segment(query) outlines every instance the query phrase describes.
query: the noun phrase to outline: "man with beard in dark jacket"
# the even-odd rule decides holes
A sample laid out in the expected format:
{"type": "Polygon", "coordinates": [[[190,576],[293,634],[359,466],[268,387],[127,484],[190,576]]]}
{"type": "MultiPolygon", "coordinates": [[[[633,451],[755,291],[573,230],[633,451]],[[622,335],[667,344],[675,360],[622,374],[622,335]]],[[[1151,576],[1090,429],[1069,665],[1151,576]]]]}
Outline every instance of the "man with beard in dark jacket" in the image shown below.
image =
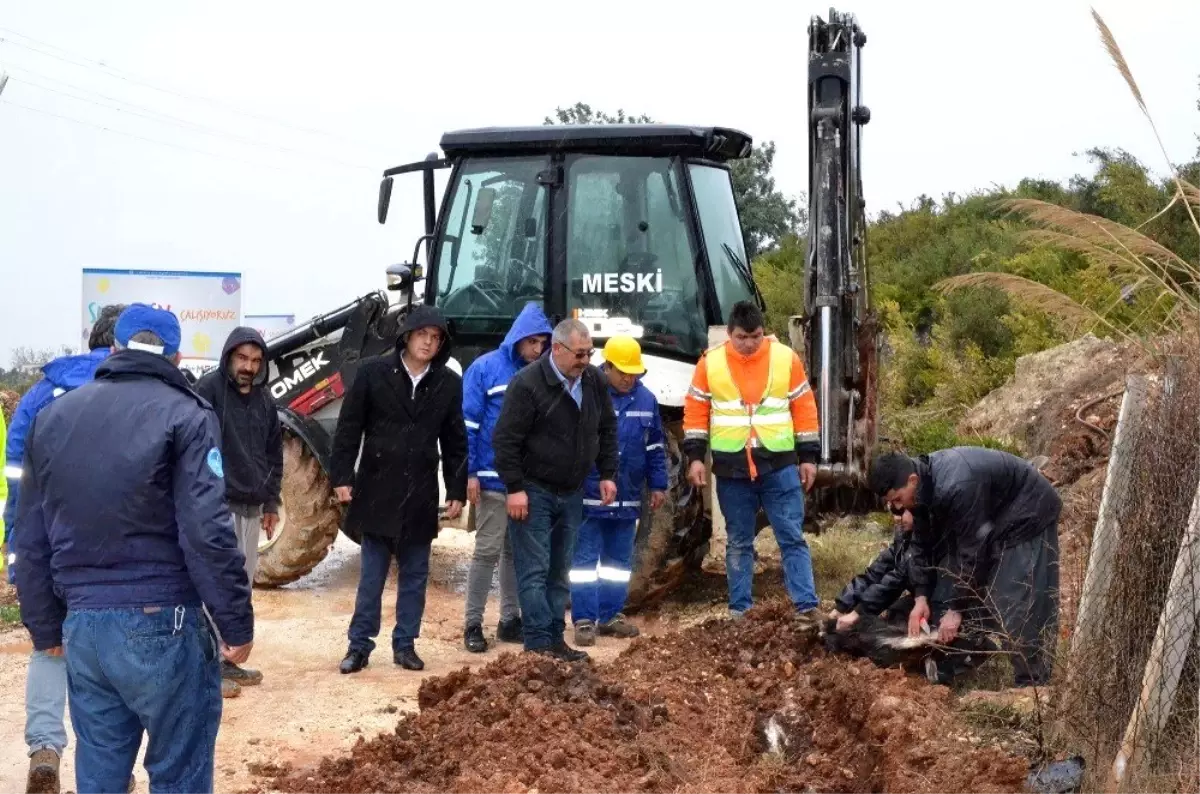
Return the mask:
{"type": "MultiPolygon", "coordinates": [[[[195,387],[198,394],[210,403],[215,410],[222,432],[221,445],[226,493],[239,546],[245,558],[248,581],[253,585],[258,558],[260,528],[269,540],[277,527],[283,464],[281,427],[274,403],[264,387],[267,379],[266,346],[260,334],[252,328],[238,327],[233,330],[226,341],[217,367],[200,378],[195,387]]],[[[240,686],[260,684],[262,677],[259,671],[241,668],[229,661],[222,660],[222,695],[230,698],[240,693],[240,686]]]]}
{"type": "MultiPolygon", "coordinates": [[[[909,510],[913,516],[914,565],[929,567],[941,542],[949,549],[946,574],[952,586],[947,610],[937,625],[941,643],[954,641],[968,608],[971,620],[1001,633],[1012,656],[1016,687],[1047,684],[1052,670],[1052,654],[1057,638],[1058,600],[1058,520],[1062,502],[1052,485],[1033,465],[1007,452],[974,447],[957,447],[914,458],[894,452],[876,457],[869,476],[870,488],[894,510],[909,510]]],[[[910,618],[910,634],[914,623],[931,616],[928,598],[918,597],[910,618]]]]}
{"type": "Polygon", "coordinates": [[[362,565],[354,612],[348,632],[349,648],[339,667],[343,675],[365,669],[380,629],[382,595],[392,557],[396,558],[399,569],[395,628],[392,636],[393,662],[411,671],[425,667],[414,648],[423,615],[432,541],[439,532],[437,472],[440,446],[446,495],[446,517],[452,521],[461,514],[467,492],[467,440],[462,407],[462,380],[447,364],[451,351],[447,322],[435,307],[416,306],[404,319],[394,353],[362,361],[341,407],[331,461],[332,481],[339,500],[348,506],[344,527],[351,534],[360,534],[362,565]],[[355,472],[361,444],[361,459],[355,472]]]}

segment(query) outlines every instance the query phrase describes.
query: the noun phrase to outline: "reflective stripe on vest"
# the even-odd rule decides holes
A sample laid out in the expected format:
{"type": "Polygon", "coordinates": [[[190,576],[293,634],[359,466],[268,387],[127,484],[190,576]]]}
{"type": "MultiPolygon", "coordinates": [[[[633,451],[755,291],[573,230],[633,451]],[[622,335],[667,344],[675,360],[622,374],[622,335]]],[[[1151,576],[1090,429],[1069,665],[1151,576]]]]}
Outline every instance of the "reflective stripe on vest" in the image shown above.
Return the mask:
{"type": "Polygon", "coordinates": [[[711,395],[710,428],[710,446],[714,452],[735,453],[749,446],[761,446],[773,452],[786,452],[796,448],[788,397],[793,354],[790,348],[780,343],[767,341],[770,345],[767,383],[761,401],[756,405],[746,405],[729,369],[726,346],[722,345],[707,354],[708,383],[711,395]]]}

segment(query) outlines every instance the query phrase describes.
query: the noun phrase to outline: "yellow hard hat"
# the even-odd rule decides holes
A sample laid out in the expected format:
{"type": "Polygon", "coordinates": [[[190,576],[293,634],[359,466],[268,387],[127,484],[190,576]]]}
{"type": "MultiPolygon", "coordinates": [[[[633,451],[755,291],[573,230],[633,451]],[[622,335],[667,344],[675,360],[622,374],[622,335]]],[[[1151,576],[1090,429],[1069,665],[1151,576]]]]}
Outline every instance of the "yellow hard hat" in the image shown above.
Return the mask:
{"type": "Polygon", "coordinates": [[[632,375],[639,375],[644,374],[646,370],[642,363],[640,345],[632,336],[613,336],[606,343],[603,351],[605,361],[612,365],[621,372],[632,375]]]}

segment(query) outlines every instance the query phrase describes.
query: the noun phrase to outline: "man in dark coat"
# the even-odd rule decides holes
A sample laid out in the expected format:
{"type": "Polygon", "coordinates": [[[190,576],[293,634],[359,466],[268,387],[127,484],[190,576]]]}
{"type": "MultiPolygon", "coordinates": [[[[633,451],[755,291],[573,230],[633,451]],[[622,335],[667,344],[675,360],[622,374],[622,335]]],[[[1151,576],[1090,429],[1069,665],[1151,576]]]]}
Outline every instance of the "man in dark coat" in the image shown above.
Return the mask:
{"type": "Polygon", "coordinates": [[[437,473],[440,447],[446,494],[446,518],[458,518],[467,497],[467,440],[462,408],[462,380],[447,364],[452,349],[446,321],[438,309],[418,305],[404,319],[394,353],[363,361],[344,400],[334,440],[331,467],[332,480],[339,500],[349,505],[345,519],[347,532],[361,535],[362,566],[354,613],[348,632],[349,649],[340,666],[341,673],[354,673],[366,667],[380,629],[382,593],[392,557],[399,564],[396,622],[391,641],[395,663],[413,671],[424,667],[414,648],[424,609],[431,545],[439,530],[437,473]]]}
{"type": "MultiPolygon", "coordinates": [[[[895,510],[910,510],[914,519],[914,564],[927,568],[936,558],[935,546],[943,542],[949,550],[946,573],[951,584],[947,611],[938,624],[939,640],[945,644],[954,640],[968,608],[972,619],[1002,634],[1012,656],[1016,686],[1047,684],[1052,670],[1052,655],[1057,639],[1058,599],[1058,528],[1061,500],[1050,482],[1031,464],[1009,453],[976,447],[957,447],[914,458],[892,452],[875,459],[870,475],[870,488],[895,510]]],[[[914,622],[932,615],[927,597],[918,597],[910,619],[910,633],[914,622]]]]}
{"type": "MultiPolygon", "coordinates": [[[[201,377],[195,387],[198,394],[209,402],[216,412],[222,435],[221,445],[226,493],[239,545],[245,558],[248,581],[253,585],[257,565],[260,530],[270,539],[278,522],[283,463],[281,427],[274,403],[264,386],[267,380],[266,345],[258,330],[238,326],[227,338],[218,367],[201,377]]],[[[222,692],[225,697],[237,696],[241,686],[260,684],[261,673],[224,661],[222,668],[222,692]]]]}
{"type": "Polygon", "coordinates": [[[617,423],[606,376],[588,363],[594,351],[588,327],[576,319],[566,319],[553,330],[551,354],[522,369],[509,383],[493,437],[496,470],[507,491],[506,506],[523,623],[524,648],[567,661],[581,661],[589,655],[565,645],[565,606],[570,593],[569,574],[578,528],[582,518],[582,487],[594,464],[598,468],[600,502],[607,506],[617,497],[616,479],[618,468],[617,423]]]}
{"type": "Polygon", "coordinates": [[[212,791],[215,743],[221,717],[219,655],[240,664],[251,652],[254,620],[243,556],[237,546],[227,505],[216,417],[207,403],[193,392],[178,368],[180,325],[171,312],[135,303],[123,312],[114,329],[117,351],[96,370],[95,380],[59,397],[36,416],[26,445],[18,509],[17,576],[22,618],[37,650],[62,649],[67,663],[71,719],[76,735],[76,790],[82,793],[126,791],[143,736],[147,735],[145,762],[152,791],[212,791]],[[224,640],[219,647],[202,607],[206,608],[224,640]]]}

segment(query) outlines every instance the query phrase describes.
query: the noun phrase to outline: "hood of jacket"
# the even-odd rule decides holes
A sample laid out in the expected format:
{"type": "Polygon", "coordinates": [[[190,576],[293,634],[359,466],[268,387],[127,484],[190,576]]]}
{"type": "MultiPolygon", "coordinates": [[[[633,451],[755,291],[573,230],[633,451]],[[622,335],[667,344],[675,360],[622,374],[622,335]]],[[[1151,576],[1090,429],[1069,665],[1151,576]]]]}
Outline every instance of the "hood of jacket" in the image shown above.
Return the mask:
{"type": "Polygon", "coordinates": [[[99,348],[85,354],[62,356],[47,363],[42,368],[45,378],[56,387],[71,390],[91,380],[96,370],[110,355],[109,348],[99,348]]]}
{"type": "Polygon", "coordinates": [[[402,364],[400,357],[407,344],[408,335],[415,330],[426,327],[438,327],[442,332],[445,340],[429,365],[431,369],[444,366],[450,357],[452,349],[452,341],[447,321],[439,309],[431,306],[419,305],[413,308],[405,317],[400,327],[395,352],[396,361],[402,364]]]}
{"type": "Polygon", "coordinates": [[[247,327],[237,327],[229,334],[222,351],[219,367],[222,374],[226,380],[233,381],[233,375],[229,370],[229,358],[233,350],[242,345],[248,343],[256,345],[262,350],[264,359],[263,364],[253,382],[252,386],[261,386],[267,381],[269,365],[266,359],[267,351],[265,341],[257,330],[247,327]]]}
{"type": "Polygon", "coordinates": [[[505,356],[519,368],[523,367],[526,363],[520,356],[517,350],[518,343],[528,337],[540,335],[551,335],[553,330],[541,307],[536,303],[528,301],[515,319],[500,346],[505,356]]]}

